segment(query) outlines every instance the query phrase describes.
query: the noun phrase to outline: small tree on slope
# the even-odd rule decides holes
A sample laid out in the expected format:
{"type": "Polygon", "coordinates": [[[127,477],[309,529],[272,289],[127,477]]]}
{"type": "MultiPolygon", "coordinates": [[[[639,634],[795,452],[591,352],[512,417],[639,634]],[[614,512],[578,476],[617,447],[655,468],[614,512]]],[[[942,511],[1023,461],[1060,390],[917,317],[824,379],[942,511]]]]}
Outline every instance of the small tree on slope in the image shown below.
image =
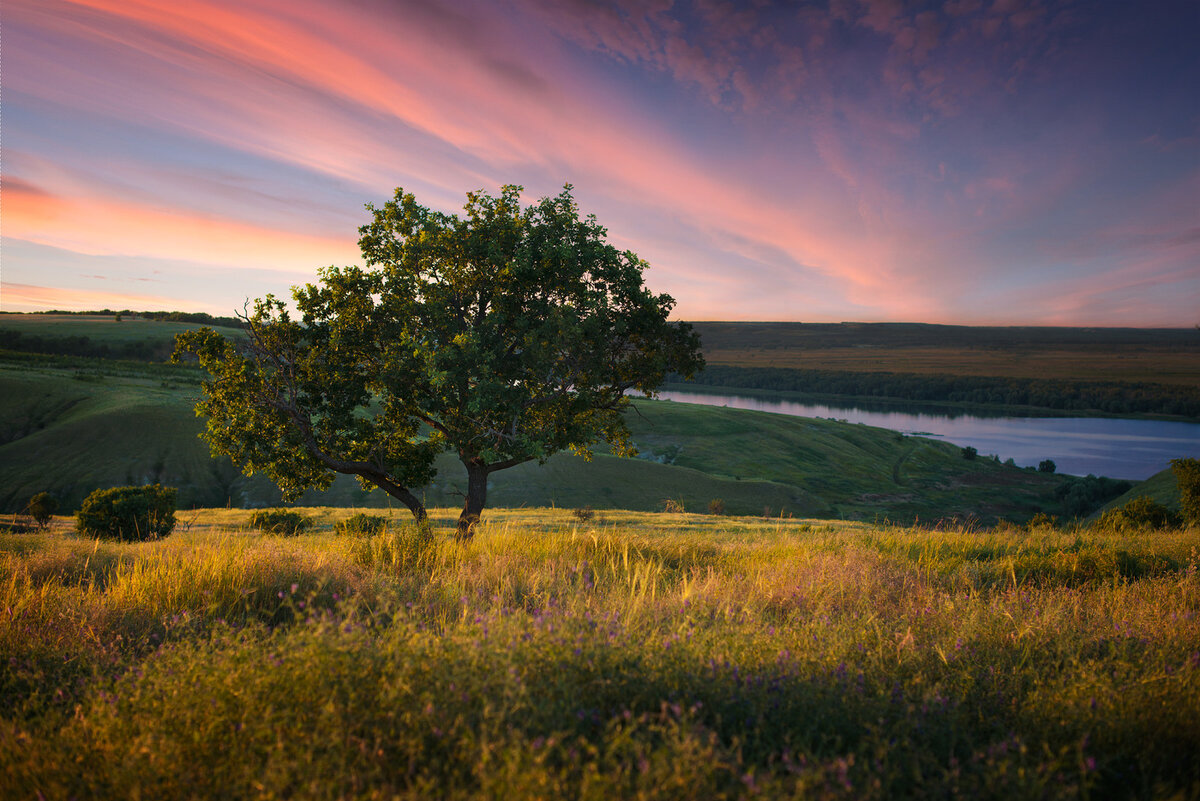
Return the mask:
{"type": "Polygon", "coordinates": [[[196,413],[208,417],[206,437],[214,453],[229,455],[245,473],[266,472],[292,500],[309,488],[328,488],[335,472],[356,475],[365,488],[379,487],[405,504],[420,522],[427,513],[413,490],[432,480],[436,453],[450,448],[466,467],[468,483],[457,535],[469,538],[486,502],[489,474],[569,448],[590,457],[589,445],[606,440],[616,454],[630,454],[628,431],[622,418],[630,392],[653,393],[670,371],[689,377],[703,366],[698,337],[687,324],[667,321],[674,299],[649,292],[641,281],[646,262],[605,242],[606,231],[591,216],[581,220],[569,187],[522,210],[517,186],[504,186],[499,196],[469,192],[463,217],[431,211],[400,190],[359,229],[366,267],[325,268],[319,283],[292,289],[299,320],[273,295],[257,301],[244,319],[248,339],[239,344],[205,328],[177,337],[175,358],[193,352],[211,375],[196,413]]]}

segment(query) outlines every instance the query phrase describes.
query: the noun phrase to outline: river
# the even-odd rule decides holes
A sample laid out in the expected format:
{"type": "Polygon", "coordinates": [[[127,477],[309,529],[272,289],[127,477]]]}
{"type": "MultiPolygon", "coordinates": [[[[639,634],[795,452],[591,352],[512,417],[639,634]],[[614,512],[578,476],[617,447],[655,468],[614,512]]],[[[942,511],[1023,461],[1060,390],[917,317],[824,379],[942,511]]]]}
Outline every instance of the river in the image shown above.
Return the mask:
{"type": "Polygon", "coordinates": [[[805,417],[823,417],[874,426],[906,433],[940,438],[957,445],[976,447],[981,457],[994,454],[1005,460],[1012,458],[1018,466],[1036,466],[1046,458],[1054,461],[1059,472],[1077,475],[1093,474],[1132,480],[1142,480],[1168,467],[1171,458],[1200,457],[1200,423],[1110,418],[1030,417],[988,417],[863,410],[858,408],[819,405],[735,395],[664,390],[659,398],[679,402],[755,410],[805,417]]]}

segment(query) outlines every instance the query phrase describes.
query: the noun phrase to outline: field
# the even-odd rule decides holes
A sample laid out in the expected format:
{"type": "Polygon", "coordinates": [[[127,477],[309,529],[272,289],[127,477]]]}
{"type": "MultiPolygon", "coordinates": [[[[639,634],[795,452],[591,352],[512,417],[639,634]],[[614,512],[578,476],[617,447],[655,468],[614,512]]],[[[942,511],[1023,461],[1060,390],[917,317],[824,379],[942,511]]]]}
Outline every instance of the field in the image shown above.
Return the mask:
{"type": "MultiPolygon", "coordinates": [[[[638,401],[627,419],[642,458],[630,460],[605,455],[602,447],[591,462],[563,453],[541,466],[532,463],[495,474],[489,505],[619,508],[647,511],[663,508],[667,499],[699,512],[718,498],[731,513],[903,521],[944,519],[1027,520],[1038,512],[1065,513],[1056,492],[1069,477],[1030,472],[982,458],[968,462],[952,444],[866,426],[664,402],[638,401]]],[[[96,487],[159,482],[179,488],[180,506],[262,506],[280,503],[279,492],[264,477],[242,478],[228,461],[214,461],[198,435],[204,428],[191,409],[199,395],[198,374],[179,367],[97,360],[13,360],[0,360],[0,511],[17,512],[36,492],[49,491],[72,511],[96,487]]],[[[340,477],[330,491],[306,496],[308,505],[387,507],[389,498],[381,492],[366,493],[349,477],[340,477]]],[[[460,504],[465,475],[461,465],[447,454],[439,464],[439,479],[421,490],[430,506],[460,504]]]]}
{"type": "MultiPolygon", "coordinates": [[[[118,544],[78,539],[62,517],[48,534],[0,534],[0,797],[227,798],[1187,798],[1200,793],[1200,572],[1200,532],[1075,529],[929,530],[855,523],[608,512],[583,523],[565,510],[495,510],[474,541],[462,545],[401,526],[372,538],[333,534],[329,526],[350,510],[308,509],[321,523],[314,533],[285,539],[246,531],[244,510],[205,510],[182,515],[179,531],[158,543],[118,544]]],[[[438,525],[450,526],[454,511],[435,510],[438,525]]]]}
{"type": "Polygon", "coordinates": [[[994,328],[911,324],[817,324],[696,322],[695,326],[702,338],[708,364],[744,367],[772,367],[851,372],[883,372],[1035,379],[1051,378],[1071,381],[1148,382],[1200,388],[1200,331],[1185,329],[994,328]]]}
{"type": "Polygon", "coordinates": [[[118,345],[135,342],[149,342],[155,344],[171,344],[175,334],[198,328],[195,324],[154,320],[134,315],[124,315],[121,321],[117,322],[114,315],[40,314],[0,313],[0,329],[9,329],[30,336],[53,338],[72,336],[83,337],[118,345]]]}

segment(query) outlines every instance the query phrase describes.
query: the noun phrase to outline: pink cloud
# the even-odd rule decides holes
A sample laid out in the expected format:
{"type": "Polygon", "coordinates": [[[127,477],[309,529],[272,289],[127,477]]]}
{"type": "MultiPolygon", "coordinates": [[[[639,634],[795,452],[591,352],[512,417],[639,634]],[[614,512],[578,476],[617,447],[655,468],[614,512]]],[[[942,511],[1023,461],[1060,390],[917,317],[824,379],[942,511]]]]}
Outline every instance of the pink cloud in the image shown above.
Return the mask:
{"type": "MultiPolygon", "coordinates": [[[[1023,79],[1035,36],[977,56],[982,6],[967,0],[945,4],[942,13],[879,0],[841,9],[842,22],[802,10],[786,20],[743,4],[697,2],[685,17],[672,5],[519,2],[513,7],[301,0],[179,0],[170,4],[144,0],[14,1],[5,22],[36,30],[54,46],[6,52],[5,86],[44,103],[216,143],[251,156],[317,173],[346,192],[378,203],[399,183],[439,208],[455,209],[465,190],[514,181],[528,184],[531,196],[554,193],[564,180],[576,184],[581,203],[614,230],[641,230],[630,246],[655,263],[654,279],[681,299],[680,311],[721,306],[704,297],[716,287],[770,309],[851,307],[866,317],[945,316],[961,290],[1002,261],[998,255],[971,256],[992,225],[1019,229],[1065,196],[1086,160],[1090,119],[1056,140],[1030,133],[1031,142],[985,142],[964,153],[940,152],[939,125],[953,119],[958,145],[987,130],[968,115],[995,101],[1003,81],[1023,79]],[[831,31],[869,41],[875,57],[841,59],[829,49],[831,31]],[[669,96],[689,122],[683,125],[661,109],[659,80],[687,89],[669,96]],[[629,90],[633,73],[655,88],[629,90]],[[804,35],[780,34],[799,21],[804,35]]],[[[175,193],[168,179],[104,154],[91,169],[43,165],[16,173],[44,195],[17,189],[13,216],[5,209],[6,233],[83,252],[132,253],[293,270],[356,259],[353,228],[320,201],[298,197],[294,222],[235,206],[242,185],[182,173],[175,193]],[[199,187],[232,210],[222,215],[187,194],[199,187]]],[[[1007,5],[994,11],[999,38],[1031,9],[1007,5]]]]}
{"type": "Polygon", "coordinates": [[[163,209],[98,197],[56,195],[22,181],[5,180],[4,236],[87,254],[113,254],[181,258],[221,265],[290,271],[326,264],[354,262],[358,256],[353,235],[338,239],[310,235],[290,230],[271,230],[220,217],[191,214],[172,209],[163,209]]]}
{"type": "MultiPolygon", "coordinates": [[[[486,62],[446,57],[441,45],[408,32],[405,47],[396,48],[397,32],[344,11],[334,15],[316,4],[268,3],[235,13],[217,3],[190,0],[164,7],[158,3],[87,0],[87,6],[146,30],[132,35],[139,49],[173,65],[190,66],[195,51],[211,54],[213,66],[171,81],[172,94],[183,88],[196,94],[201,112],[196,131],[224,142],[251,142],[255,150],[366,181],[372,166],[387,162],[388,151],[377,141],[354,132],[352,120],[304,112],[305,125],[295,126],[296,108],[258,102],[278,83],[303,85],[392,115],[464,152],[470,152],[502,176],[509,167],[565,165],[567,174],[596,181],[641,207],[668,208],[700,225],[734,229],[788,253],[794,260],[870,287],[884,281],[883,256],[878,245],[853,243],[827,227],[828,219],[807,220],[746,185],[713,174],[710,165],[691,159],[670,144],[670,135],[626,113],[615,114],[589,97],[557,93],[548,98],[529,88],[506,86],[486,62]],[[267,76],[216,102],[223,81],[245,76],[247,65],[267,76]],[[306,138],[312,129],[339,141],[332,148],[306,138]],[[367,153],[357,169],[344,164],[346,156],[367,153]],[[486,131],[474,122],[482,112],[490,120],[486,131]],[[309,30],[313,19],[321,19],[320,36],[309,30]],[[414,95],[413,85],[426,87],[421,96],[414,95]],[[406,76],[402,85],[392,75],[406,76]]],[[[114,224],[54,235],[40,228],[24,234],[38,241],[114,253],[120,246],[114,233],[139,238],[139,253],[194,242],[198,253],[221,261],[265,254],[253,242],[269,235],[239,228],[216,247],[204,232],[212,221],[183,221],[148,209],[123,209],[124,221],[100,215],[114,224]]],[[[278,251],[276,263],[329,247],[306,244],[278,251]]]]}

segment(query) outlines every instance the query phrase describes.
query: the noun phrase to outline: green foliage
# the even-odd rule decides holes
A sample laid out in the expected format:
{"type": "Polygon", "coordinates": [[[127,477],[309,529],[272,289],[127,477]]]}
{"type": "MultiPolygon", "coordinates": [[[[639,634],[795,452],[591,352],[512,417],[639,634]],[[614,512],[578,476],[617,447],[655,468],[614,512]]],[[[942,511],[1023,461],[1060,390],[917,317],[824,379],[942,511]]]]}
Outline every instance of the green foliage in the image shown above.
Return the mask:
{"type": "Polygon", "coordinates": [[[978,454],[977,448],[970,446],[961,447],[961,454],[963,459],[970,461],[975,460],[978,454]]]}
{"type": "Polygon", "coordinates": [[[371,515],[364,513],[357,513],[336,524],[334,528],[335,532],[342,535],[363,536],[373,536],[378,534],[386,528],[388,521],[386,517],[379,515],[371,515]]]}
{"type": "Polygon", "coordinates": [[[248,521],[249,526],[265,533],[287,536],[295,536],[312,527],[313,523],[312,519],[298,512],[284,509],[271,509],[269,510],[259,510],[252,513],[248,521]]]}
{"type": "Polygon", "coordinates": [[[1171,460],[1171,468],[1176,478],[1179,489],[1181,510],[1184,520],[1192,525],[1200,524],[1200,459],[1192,458],[1180,458],[1171,460]]]}
{"type": "Polygon", "coordinates": [[[1049,473],[1054,473],[1056,470],[1056,463],[1050,459],[1045,459],[1038,463],[1038,472],[1049,473]]]}
{"type": "Polygon", "coordinates": [[[325,268],[320,282],[293,290],[299,320],[273,295],[256,301],[246,321],[248,341],[240,346],[207,329],[179,336],[176,357],[193,352],[212,375],[196,412],[208,418],[206,436],[214,452],[228,455],[247,473],[266,472],[291,500],[308,488],[328,488],[335,472],[357,475],[365,488],[378,486],[406,504],[420,521],[426,513],[411,489],[431,481],[436,453],[449,448],[467,468],[469,489],[458,533],[467,536],[485,503],[488,474],[529,461],[542,462],[564,448],[589,455],[589,445],[604,440],[618,453],[629,452],[629,434],[622,415],[630,393],[653,393],[669,371],[689,376],[702,366],[698,339],[687,324],[667,322],[674,299],[650,293],[642,283],[645,262],[606,243],[606,230],[591,217],[582,220],[569,188],[522,210],[517,186],[505,186],[498,197],[469,192],[464,217],[433,212],[399,189],[359,232],[365,267],[325,268]]]}
{"type": "Polygon", "coordinates": [[[43,529],[47,527],[53,515],[58,508],[58,500],[48,492],[40,492],[31,497],[26,508],[29,514],[34,520],[38,527],[43,529]]]}
{"type": "Polygon", "coordinates": [[[1057,517],[1044,512],[1038,512],[1029,520],[1027,525],[1029,529],[1046,528],[1055,528],[1057,521],[1057,517]]]}
{"type": "Polygon", "coordinates": [[[1134,485],[1128,481],[1090,475],[1083,477],[1070,477],[1056,488],[1055,493],[1062,503],[1064,515],[1068,517],[1084,517],[1101,507],[1107,502],[1129,491],[1134,485]]]}
{"type": "Polygon", "coordinates": [[[157,539],[169,535],[175,528],[176,488],[154,485],[117,487],[95,491],[85,498],[77,514],[77,529],[82,535],[102,539],[137,541],[157,539]]]}
{"type": "Polygon", "coordinates": [[[1115,530],[1169,528],[1178,526],[1180,521],[1179,516],[1171,510],[1149,497],[1141,496],[1131,500],[1121,507],[1107,511],[1097,520],[1097,525],[1102,528],[1110,528],[1115,530]]]}

